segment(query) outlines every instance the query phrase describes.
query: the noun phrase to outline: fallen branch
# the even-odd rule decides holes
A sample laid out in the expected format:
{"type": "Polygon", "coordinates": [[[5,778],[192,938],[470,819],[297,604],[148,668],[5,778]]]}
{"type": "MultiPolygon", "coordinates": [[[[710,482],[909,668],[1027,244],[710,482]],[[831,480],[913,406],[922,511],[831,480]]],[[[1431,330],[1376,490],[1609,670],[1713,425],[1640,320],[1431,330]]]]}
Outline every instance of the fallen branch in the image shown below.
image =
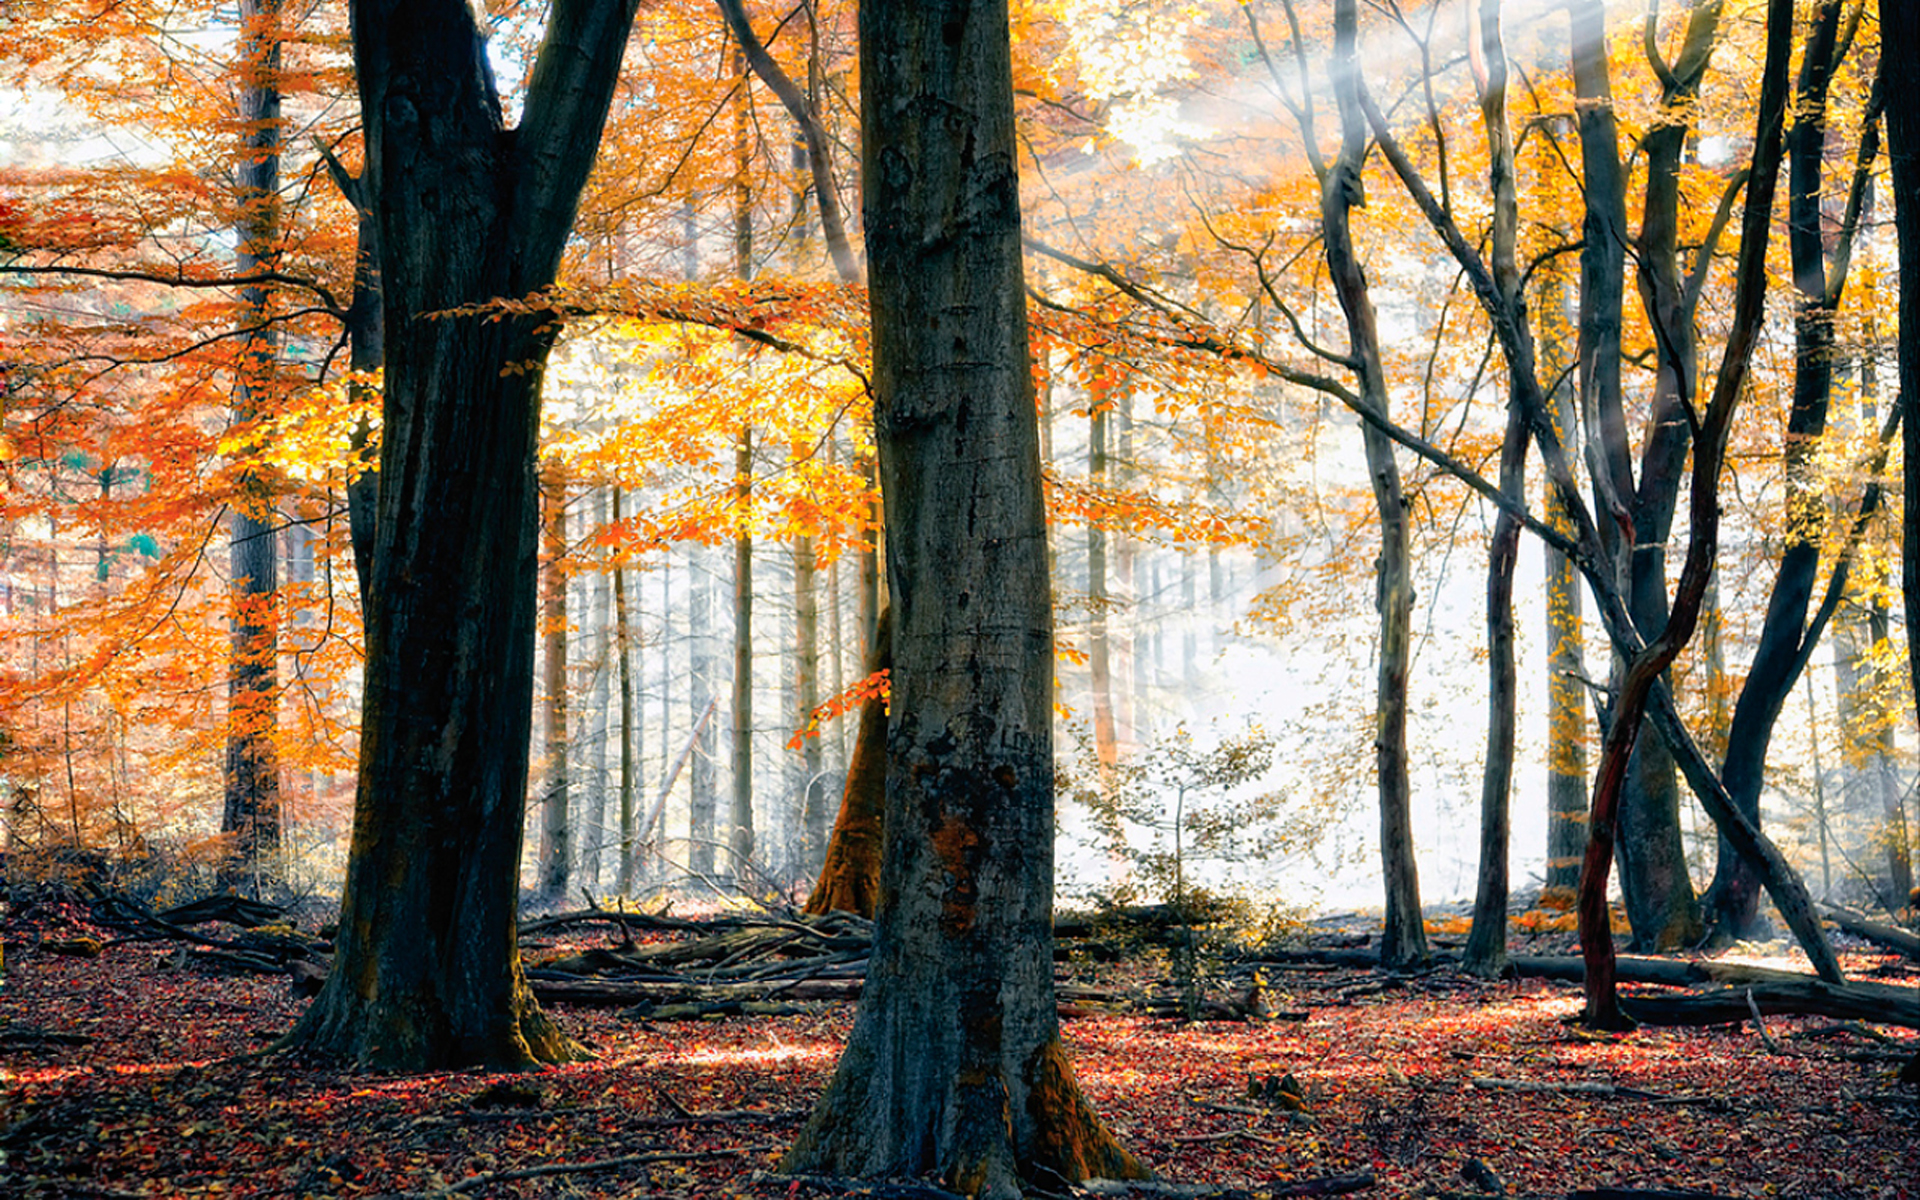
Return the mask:
{"type": "Polygon", "coordinates": [[[1842,929],[1886,948],[1894,950],[1920,960],[1920,936],[1892,925],[1872,920],[1854,911],[1829,904],[1822,906],[1826,916],[1842,929]]]}
{"type": "Polygon", "coordinates": [[[1601,1081],[1540,1081],[1509,1079],[1489,1077],[1473,1077],[1470,1082],[1474,1088],[1539,1093],[1553,1093],[1612,1097],[1620,1092],[1613,1083],[1601,1081]]]}
{"type": "Polygon", "coordinates": [[[441,1188],[426,1192],[392,1194],[384,1200],[431,1200],[472,1191],[499,1182],[566,1174],[586,1173],[667,1162],[688,1161],[774,1151],[780,1147],[771,1146],[720,1148],[698,1151],[648,1153],[569,1163],[556,1163],[483,1173],[458,1180],[441,1188]]]}
{"type": "Polygon", "coordinates": [[[1642,1024],[1681,1026],[1737,1024],[1750,1019],[1753,1011],[1747,996],[1764,1011],[1779,1015],[1811,1015],[1920,1028],[1920,989],[1859,981],[1835,986],[1808,976],[1788,982],[1755,983],[1746,988],[1728,987],[1678,994],[1638,991],[1621,996],[1622,1010],[1642,1024]]]}

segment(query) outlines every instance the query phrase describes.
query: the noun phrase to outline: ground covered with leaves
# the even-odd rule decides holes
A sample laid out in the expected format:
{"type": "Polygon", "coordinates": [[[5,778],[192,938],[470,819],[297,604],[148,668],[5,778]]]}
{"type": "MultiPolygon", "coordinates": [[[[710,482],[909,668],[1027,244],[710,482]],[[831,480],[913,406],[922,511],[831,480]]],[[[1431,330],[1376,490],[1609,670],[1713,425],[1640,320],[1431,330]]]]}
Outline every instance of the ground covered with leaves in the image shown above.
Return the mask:
{"type": "MultiPolygon", "coordinates": [[[[1613,1188],[1656,1194],[1887,1199],[1920,1196],[1920,1089],[1895,1081],[1897,1062],[1918,1044],[1911,1031],[1817,1018],[1767,1018],[1765,1039],[1753,1024],[1594,1036],[1568,1022],[1581,1005],[1577,986],[1540,980],[1478,981],[1444,969],[1407,978],[1305,962],[1268,968],[1266,980],[1283,1020],[1184,1022],[1076,1006],[1063,1031],[1083,1087],[1117,1132],[1169,1185],[1160,1195],[1561,1196],[1613,1188]]],[[[256,1054],[290,1025],[302,1004],[282,976],[216,973],[176,943],[119,943],[70,905],[8,921],[0,1022],[0,1195],[30,1197],[210,1196],[793,1197],[852,1192],[847,1182],[777,1177],[773,1164],[832,1071],[853,1007],[825,1001],[785,1015],[642,1021],[616,1007],[548,1006],[599,1060],[532,1074],[373,1076],[322,1069],[256,1054]]],[[[1912,966],[1856,951],[1848,969],[1913,984],[1912,966]]],[[[1084,968],[1109,983],[1156,966],[1137,962],[1084,968]]],[[[896,1186],[877,1195],[934,1197],[930,1187],[896,1186]]],[[[579,948],[579,941],[531,948],[529,958],[579,948]]]]}

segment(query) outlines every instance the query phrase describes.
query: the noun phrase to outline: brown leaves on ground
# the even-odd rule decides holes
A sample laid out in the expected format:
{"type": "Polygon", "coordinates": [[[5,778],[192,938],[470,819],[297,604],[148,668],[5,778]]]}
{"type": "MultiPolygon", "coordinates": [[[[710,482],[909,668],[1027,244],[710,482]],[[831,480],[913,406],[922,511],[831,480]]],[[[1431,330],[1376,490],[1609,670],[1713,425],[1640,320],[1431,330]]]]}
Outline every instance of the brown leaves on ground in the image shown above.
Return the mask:
{"type": "MultiPolygon", "coordinates": [[[[251,1055],[290,1025],[299,1007],[283,977],[210,975],[169,946],[117,944],[95,959],[48,952],[46,940],[104,935],[70,914],[65,922],[9,925],[0,1013],[0,1195],[32,1197],[208,1196],[765,1197],[821,1194],[814,1183],[763,1177],[833,1068],[853,1007],[823,1004],[801,1015],[650,1025],[625,1020],[609,1009],[558,1007],[554,1016],[601,1059],[530,1075],[358,1076],[251,1055]]],[[[1693,1189],[1723,1196],[1890,1198],[1920,1195],[1920,1093],[1893,1077],[1918,1042],[1910,1033],[1810,1019],[1767,1018],[1778,1053],[1769,1052],[1752,1025],[1593,1037],[1564,1021],[1581,1003],[1576,987],[1539,981],[1487,983],[1441,973],[1403,980],[1324,972],[1271,980],[1309,1019],[1270,1024],[1194,1023],[1100,1015],[1067,1022],[1064,1036],[1081,1084],[1124,1142],[1167,1181],[1273,1194],[1295,1180],[1372,1173],[1371,1196],[1563,1195],[1582,1188],[1693,1189]]],[[[1882,977],[1912,979],[1913,969],[1884,965],[1882,977]]]]}

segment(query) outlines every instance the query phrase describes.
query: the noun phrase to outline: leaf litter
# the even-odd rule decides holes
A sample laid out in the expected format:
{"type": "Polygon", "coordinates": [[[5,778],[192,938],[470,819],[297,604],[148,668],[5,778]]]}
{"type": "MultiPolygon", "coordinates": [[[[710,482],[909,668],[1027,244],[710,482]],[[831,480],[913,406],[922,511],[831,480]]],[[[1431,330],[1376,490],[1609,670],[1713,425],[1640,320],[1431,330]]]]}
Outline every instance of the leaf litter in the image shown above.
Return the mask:
{"type": "MultiPolygon", "coordinates": [[[[1871,1200],[1920,1197],[1920,1089],[1895,1082],[1896,1063],[1920,1044],[1911,1031],[1810,1017],[1768,1016],[1765,1039],[1753,1023],[1593,1036],[1570,1022],[1582,1003],[1577,985],[1534,979],[1483,981],[1444,971],[1397,977],[1348,967],[1296,972],[1274,965],[1268,982],[1294,1020],[1190,1022],[1075,1006],[1062,1031],[1083,1089],[1117,1134],[1167,1182],[1158,1195],[1249,1197],[1347,1193],[1371,1197],[1566,1196],[1768,1196],[1871,1200]]],[[[775,1162],[829,1078],[853,1015],[850,1002],[797,1004],[781,1015],[647,1022],[608,1007],[549,1003],[547,1009],[598,1060],[524,1074],[361,1075],[260,1054],[304,1006],[281,976],[217,973],[162,943],[119,943],[72,905],[10,921],[0,1012],[0,1196],[39,1197],[780,1197],[831,1193],[935,1197],[938,1189],[902,1180],[887,1188],[775,1175],[775,1162]],[[48,949],[87,938],[106,944],[94,955],[48,949]]],[[[1909,983],[1920,971],[1896,958],[1854,951],[1845,956],[1849,972],[1909,983]]],[[[1095,967],[1103,984],[1148,983],[1153,964],[1131,961],[1095,967]]]]}

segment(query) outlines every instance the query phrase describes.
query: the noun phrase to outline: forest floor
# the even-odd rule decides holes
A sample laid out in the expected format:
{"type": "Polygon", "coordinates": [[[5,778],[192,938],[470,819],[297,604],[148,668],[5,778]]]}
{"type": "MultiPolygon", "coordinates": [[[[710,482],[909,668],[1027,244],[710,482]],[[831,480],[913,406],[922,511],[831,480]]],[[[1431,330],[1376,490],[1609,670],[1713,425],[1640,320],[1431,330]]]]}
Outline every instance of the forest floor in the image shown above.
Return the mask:
{"type": "MultiPolygon", "coordinates": [[[[1079,1015],[1062,1025],[1081,1085],[1124,1143],[1183,1194],[1278,1196],[1351,1189],[1359,1197],[1562,1196],[1583,1189],[1641,1189],[1644,1195],[1779,1196],[1836,1199],[1920,1197],[1920,1089],[1894,1081],[1897,1059],[1920,1044],[1912,1032],[1810,1018],[1768,1017],[1771,1050],[1754,1024],[1594,1036],[1567,1022],[1582,1004],[1577,986],[1536,980],[1484,982],[1444,970],[1407,978],[1324,968],[1269,973],[1278,1007],[1305,1012],[1304,1021],[1179,1023],[1135,1015],[1079,1015]],[[1304,1115],[1248,1083],[1292,1074],[1304,1095],[1304,1115]]],[[[301,1006],[283,976],[209,974],[174,944],[115,943],[93,958],[52,952],[56,938],[112,938],[71,905],[8,922],[0,1021],[0,1197],[803,1197],[855,1191],[843,1183],[774,1176],[772,1167],[831,1073],[853,1012],[851,1003],[821,1003],[798,1015],[648,1024],[609,1008],[547,1006],[598,1060],[525,1075],[359,1075],[253,1055],[289,1027],[301,1006]]],[[[1888,982],[1920,982],[1920,967],[1852,949],[1846,967],[1888,982]]],[[[1155,969],[1138,961],[1097,967],[1101,982],[1155,969]]],[[[934,1188],[901,1186],[876,1195],[935,1197],[934,1188]]],[[[569,947],[546,939],[529,959],[569,947]]]]}

